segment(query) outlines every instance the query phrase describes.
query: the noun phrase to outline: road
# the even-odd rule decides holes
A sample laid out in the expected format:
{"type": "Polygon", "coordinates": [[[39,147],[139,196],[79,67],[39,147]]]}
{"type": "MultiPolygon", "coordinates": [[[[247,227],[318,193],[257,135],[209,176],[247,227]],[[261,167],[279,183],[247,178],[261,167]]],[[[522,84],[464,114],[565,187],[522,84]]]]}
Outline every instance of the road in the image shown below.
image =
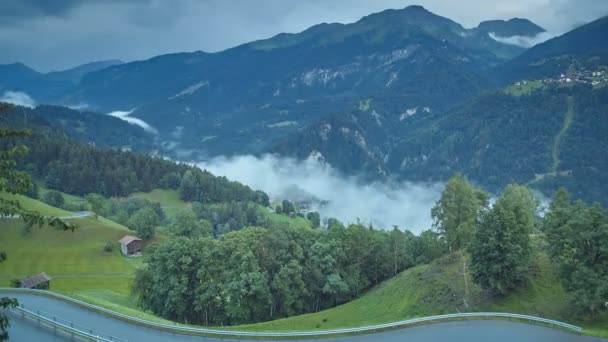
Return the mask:
{"type": "MultiPolygon", "coordinates": [[[[83,211],[79,212],[74,212],[73,215],[65,216],[60,216],[57,218],[62,219],[70,219],[85,218],[92,215],[93,213],[89,211],[83,211]]],[[[0,216],[0,218],[13,219],[21,218],[20,217],[20,215],[12,215],[10,216],[0,216]]],[[[55,217],[53,216],[45,216],[48,217],[55,217]]]]}
{"type": "MultiPolygon", "coordinates": [[[[362,342],[375,341],[392,342],[413,341],[450,341],[463,342],[488,341],[497,342],[518,341],[529,342],[533,341],[604,342],[608,340],[579,335],[547,327],[509,321],[497,320],[471,320],[465,321],[445,322],[371,334],[346,337],[322,339],[326,341],[344,342],[349,341],[362,342]]],[[[185,342],[190,341],[238,341],[233,339],[223,339],[175,334],[139,326],[93,312],[72,304],[52,298],[28,294],[17,293],[9,295],[17,298],[21,303],[71,321],[75,324],[123,339],[130,341],[148,341],[152,342],[169,341],[185,342]]],[[[13,319],[13,326],[9,331],[14,337],[11,341],[30,341],[33,333],[48,337],[49,331],[42,327],[38,327],[32,331],[32,323],[18,317],[13,319]]],[[[50,338],[34,339],[44,341],[63,341],[62,336],[53,335],[54,340],[50,338]]]]}

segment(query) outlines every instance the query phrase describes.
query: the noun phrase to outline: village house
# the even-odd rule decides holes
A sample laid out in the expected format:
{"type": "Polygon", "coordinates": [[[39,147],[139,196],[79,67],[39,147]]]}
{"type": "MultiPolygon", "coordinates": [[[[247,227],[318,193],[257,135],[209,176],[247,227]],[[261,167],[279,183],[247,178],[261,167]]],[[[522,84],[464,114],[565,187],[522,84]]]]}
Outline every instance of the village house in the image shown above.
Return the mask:
{"type": "Polygon", "coordinates": [[[39,274],[28,278],[20,280],[20,287],[23,288],[35,289],[48,290],[50,287],[50,281],[52,278],[43,272],[39,274]]]}
{"type": "Polygon", "coordinates": [[[142,240],[136,237],[128,235],[125,235],[120,241],[122,254],[126,256],[132,256],[139,255],[141,254],[141,250],[142,240]]]}

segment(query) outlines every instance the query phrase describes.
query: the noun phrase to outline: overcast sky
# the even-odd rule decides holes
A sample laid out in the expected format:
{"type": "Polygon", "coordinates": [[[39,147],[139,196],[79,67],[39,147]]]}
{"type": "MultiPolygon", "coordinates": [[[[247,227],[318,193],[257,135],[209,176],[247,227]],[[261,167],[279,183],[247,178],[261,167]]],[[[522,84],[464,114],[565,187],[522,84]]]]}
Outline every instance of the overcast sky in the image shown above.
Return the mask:
{"type": "Polygon", "coordinates": [[[0,63],[22,62],[42,71],[64,69],[93,60],[120,59],[127,61],[147,58],[164,53],[201,50],[210,52],[217,51],[250,41],[269,37],[281,32],[298,32],[321,22],[353,22],[368,14],[390,8],[401,8],[413,4],[420,4],[435,13],[452,19],[467,27],[474,27],[482,20],[521,17],[528,18],[552,32],[559,33],[608,13],[608,0],[341,0],[0,0],[0,63]]]}

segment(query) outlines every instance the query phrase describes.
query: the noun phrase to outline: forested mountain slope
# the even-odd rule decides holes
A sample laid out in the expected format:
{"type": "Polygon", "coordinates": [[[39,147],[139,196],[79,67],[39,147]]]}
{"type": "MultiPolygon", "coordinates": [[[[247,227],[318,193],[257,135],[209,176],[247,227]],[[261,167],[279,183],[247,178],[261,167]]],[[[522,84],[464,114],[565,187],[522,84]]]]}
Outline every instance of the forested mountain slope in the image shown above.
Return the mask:
{"type": "Polygon", "coordinates": [[[40,105],[35,108],[30,108],[19,106],[13,106],[4,110],[0,119],[0,124],[11,127],[28,129],[51,128],[64,132],[66,136],[83,143],[90,144],[100,147],[109,147],[151,152],[157,148],[154,142],[154,136],[142,128],[112,116],[91,112],[74,110],[66,107],[47,105],[40,105]]]}
{"type": "Polygon", "coordinates": [[[303,158],[313,155],[346,172],[364,172],[373,176],[398,175],[404,179],[418,181],[443,181],[456,172],[461,172],[490,191],[496,191],[508,184],[515,182],[532,186],[551,194],[561,183],[577,196],[589,201],[599,201],[605,204],[608,177],[605,152],[608,146],[608,87],[594,89],[589,86],[565,87],[548,86],[526,94],[514,94],[506,90],[492,91],[444,114],[437,114],[425,107],[393,106],[397,101],[370,101],[369,108],[329,117],[278,144],[274,151],[303,158]]]}
{"type": "Polygon", "coordinates": [[[92,62],[69,69],[60,71],[54,71],[46,73],[37,71],[21,63],[17,63],[0,65],[0,95],[7,91],[20,92],[24,92],[35,99],[39,103],[49,103],[54,101],[72,87],[79,83],[86,74],[95,71],[123,62],[116,60],[109,60],[103,61],[92,62]]]}
{"type": "Polygon", "coordinates": [[[606,16],[568,32],[558,37],[549,40],[533,47],[514,59],[497,68],[497,75],[507,82],[524,79],[537,79],[557,76],[561,73],[565,73],[570,69],[576,70],[581,68],[592,69],[608,65],[608,42],[605,38],[608,34],[608,16],[606,16]]]}

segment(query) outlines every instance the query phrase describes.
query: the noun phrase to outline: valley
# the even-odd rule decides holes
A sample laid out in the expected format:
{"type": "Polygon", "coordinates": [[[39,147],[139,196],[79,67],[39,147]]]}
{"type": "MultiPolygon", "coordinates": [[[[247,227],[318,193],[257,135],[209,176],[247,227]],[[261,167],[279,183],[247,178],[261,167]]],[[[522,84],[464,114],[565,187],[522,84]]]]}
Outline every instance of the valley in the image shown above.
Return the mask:
{"type": "MultiPolygon", "coordinates": [[[[453,339],[473,342],[484,333],[504,339],[601,341],[608,337],[608,43],[608,19],[599,9],[567,27],[541,13],[567,14],[568,3],[553,4],[561,11],[520,10],[534,21],[479,7],[474,21],[453,8],[445,12],[416,5],[380,11],[327,23],[314,9],[336,11],[320,3],[289,9],[303,15],[319,15],[296,30],[277,33],[282,24],[293,28],[298,18],[288,16],[268,34],[240,32],[248,19],[201,20],[212,5],[176,2],[173,9],[162,3],[127,3],[67,4],[55,14],[32,3],[0,17],[0,27],[18,15],[51,27],[60,18],[67,28],[81,10],[118,13],[107,25],[108,33],[124,24],[143,36],[155,32],[154,46],[163,52],[141,58],[116,58],[104,46],[127,38],[108,35],[87,24],[81,38],[65,43],[65,52],[94,40],[100,47],[74,54],[96,55],[86,63],[56,71],[52,55],[44,61],[22,54],[16,61],[0,65],[0,293],[0,340],[34,338],[63,340],[67,334],[112,335],[111,340],[192,340],[204,338],[327,338],[333,340],[453,339]],[[173,29],[186,29],[193,17],[202,43],[218,20],[240,29],[215,30],[218,42],[227,33],[247,36],[224,48],[171,50],[192,38],[177,35],[171,42],[159,38],[173,29]],[[23,63],[32,59],[47,67],[37,70],[23,63]],[[26,332],[35,320],[46,323],[26,332]],[[155,27],[162,13],[164,27],[155,27]],[[40,309],[53,319],[37,316],[40,309]]],[[[0,34],[0,46],[21,50],[0,34]]],[[[138,39],[129,53],[151,43],[138,39]]],[[[57,49],[45,43],[30,51],[57,49]]]]}

